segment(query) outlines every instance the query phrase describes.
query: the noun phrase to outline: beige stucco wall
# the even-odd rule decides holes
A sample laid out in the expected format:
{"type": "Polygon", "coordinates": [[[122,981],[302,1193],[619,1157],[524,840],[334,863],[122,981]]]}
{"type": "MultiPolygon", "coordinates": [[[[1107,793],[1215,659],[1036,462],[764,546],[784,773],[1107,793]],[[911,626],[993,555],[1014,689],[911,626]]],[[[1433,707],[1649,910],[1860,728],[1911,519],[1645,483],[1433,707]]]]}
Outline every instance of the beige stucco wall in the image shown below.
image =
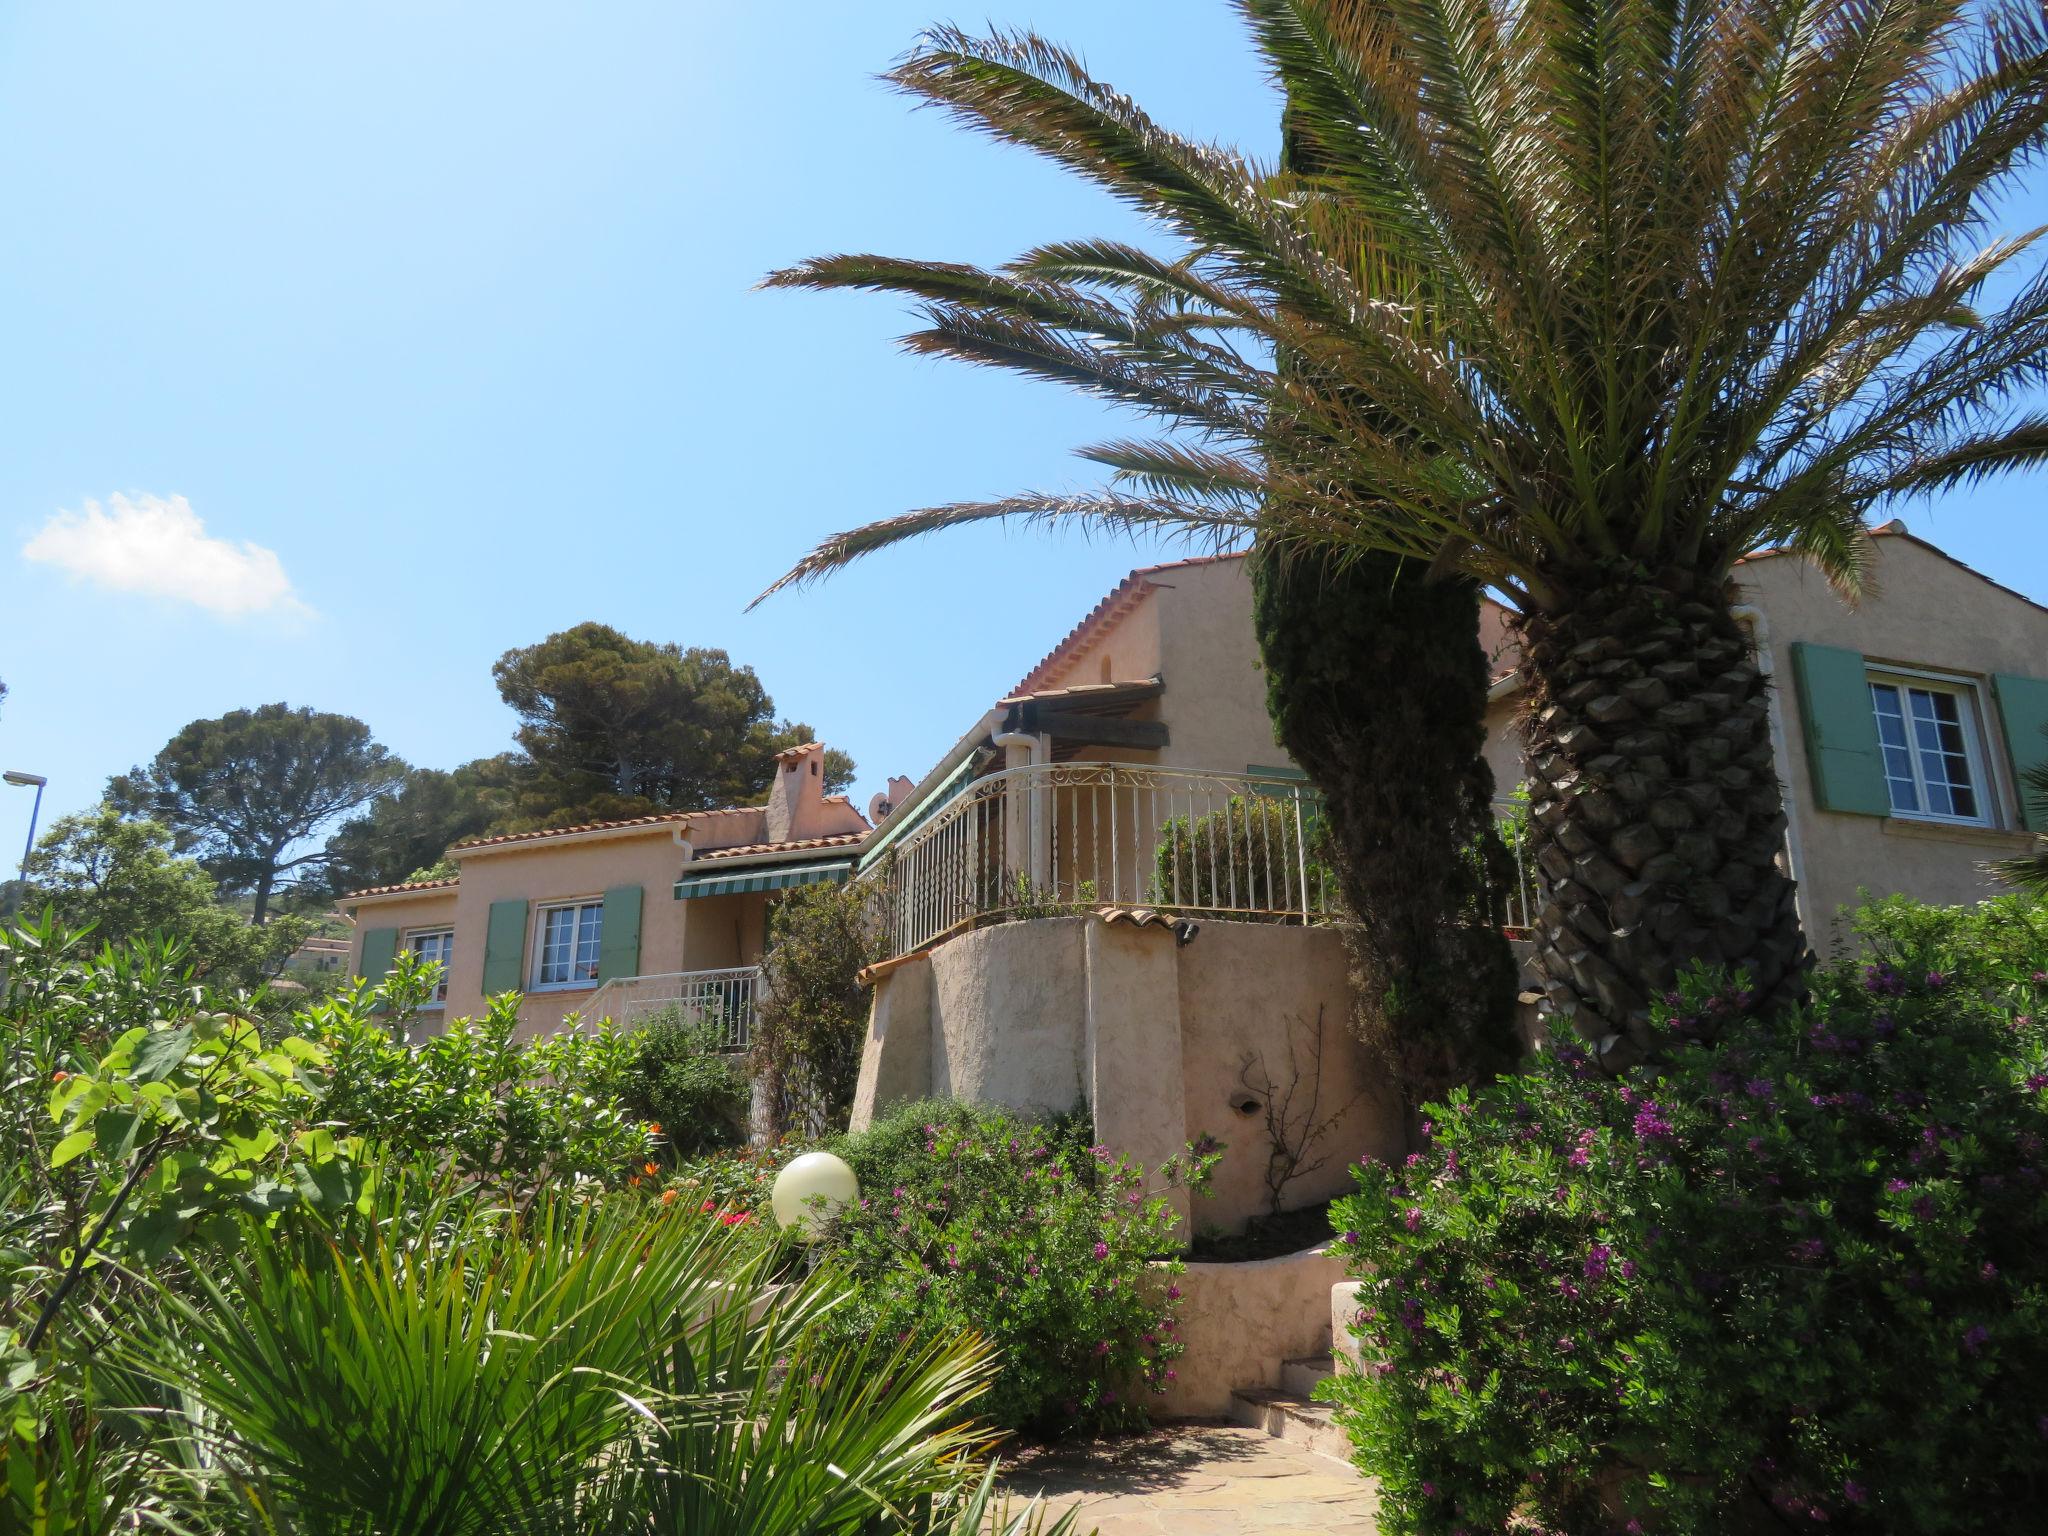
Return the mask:
{"type": "MultiPolygon", "coordinates": [[[[529,975],[533,962],[533,910],[538,904],[578,898],[600,898],[607,889],[638,883],[643,889],[639,971],[647,975],[684,970],[684,930],[695,902],[676,902],[672,890],[684,860],[666,825],[583,841],[538,841],[460,855],[460,886],[425,900],[408,897],[365,898],[355,906],[356,931],[349,956],[352,970],[360,966],[362,937],[370,929],[396,925],[403,930],[452,925],[455,933],[444,1018],[481,1015],[484,1006],[483,969],[490,905],[515,898],[529,903],[528,934],[521,976],[529,975]]],[[[521,1006],[521,1036],[528,1037],[559,1027],[565,1016],[580,1009],[597,988],[594,983],[526,995],[521,1006]]],[[[722,908],[734,899],[715,900],[702,905],[722,908]]]]}
{"type": "Polygon", "coordinates": [[[1164,713],[1170,724],[1171,744],[1160,760],[1179,766],[1242,774],[1252,764],[1284,767],[1292,762],[1277,743],[1266,705],[1266,681],[1257,649],[1247,560],[1229,559],[1162,572],[1152,600],[1160,610],[1161,672],[1166,684],[1164,713]]]}
{"type": "Polygon", "coordinates": [[[1801,906],[1812,940],[1822,949],[1839,934],[1836,915],[1857,902],[1859,886],[1877,895],[1899,892],[1944,905],[1977,900],[2003,889],[1985,864],[2025,849],[2012,771],[1987,681],[1993,672],[2048,676],[2048,613],[1906,537],[1876,538],[1878,558],[1871,590],[1853,610],[1805,563],[1785,556],[1747,562],[1740,568],[1740,591],[1765,617],[1767,653],[1780,694],[1776,702],[1784,728],[1784,777],[1789,788],[1802,882],[1801,906]],[[1950,674],[1976,684],[1981,757],[1990,774],[1994,827],[1981,829],[1823,811],[1816,801],[1794,689],[1790,644],[1801,640],[1858,650],[1877,663],[1950,674]]]}
{"type": "Polygon", "coordinates": [[[930,962],[929,1092],[934,1096],[1005,1105],[1040,1113],[1070,1110],[1085,1098],[1082,1054],[1086,1007],[1083,929],[1088,920],[1078,918],[1000,924],[962,935],[934,950],[930,962]]]}
{"type": "Polygon", "coordinates": [[[1287,1360],[1319,1356],[1331,1349],[1331,1300],[1333,1287],[1343,1280],[1343,1262],[1323,1248],[1263,1261],[1220,1264],[1191,1263],[1176,1281],[1182,1292],[1179,1328],[1187,1351],[1175,1364],[1176,1380],[1166,1384],[1165,1393],[1148,1400],[1155,1417],[1219,1416],[1229,1411],[1231,1394],[1236,1388],[1281,1385],[1281,1368],[1287,1360]]]}
{"type": "MultiPolygon", "coordinates": [[[[2021,825],[2013,771],[1987,680],[1996,671],[2048,677],[2048,611],[1997,586],[1909,537],[1882,534],[1872,542],[1877,556],[1868,593],[1852,608],[1805,562],[1783,555],[1751,559],[1738,567],[1737,601],[1757,614],[1761,657],[1774,683],[1773,722],[1787,794],[1788,844],[1800,883],[1800,910],[1811,944],[1824,955],[1847,937],[1838,916],[1859,902],[1859,890],[1875,895],[1901,893],[1940,905],[1971,902],[2005,889],[1986,866],[2031,845],[2021,825]],[[1981,828],[1825,811],[1818,805],[1802,729],[1790,648],[1798,640],[1859,651],[1876,664],[1943,673],[1975,685],[1980,756],[1988,772],[1994,826],[1981,828]]],[[[1489,706],[1487,756],[1504,793],[1523,774],[1517,694],[1489,706]]]]}
{"type": "Polygon", "coordinates": [[[1329,1133],[1309,1146],[1304,1161],[1323,1167],[1297,1175],[1283,1190],[1287,1209],[1312,1205],[1352,1189],[1349,1164],[1364,1155],[1396,1160],[1405,1150],[1398,1094],[1383,1074],[1375,1071],[1349,1027],[1350,997],[1347,959],[1338,929],[1205,922],[1194,943],[1177,952],[1184,1114],[1188,1137],[1211,1133],[1228,1146],[1212,1180],[1213,1198],[1194,1201],[1191,1214],[1196,1225],[1235,1228],[1268,1206],[1266,1175],[1272,1149],[1264,1105],[1246,1114],[1238,1106],[1249,1098],[1294,1094],[1286,1112],[1292,1135],[1336,1117],[1329,1133]]]}
{"type": "Polygon", "coordinates": [[[1038,685],[1043,689],[1161,676],[1166,686],[1163,698],[1135,710],[1132,719],[1166,719],[1170,732],[1169,746],[1160,752],[1090,748],[1085,755],[1089,761],[1129,761],[1240,774],[1250,765],[1286,767],[1291,761],[1276,742],[1265,702],[1265,682],[1253,627],[1251,587],[1246,560],[1233,558],[1163,568],[1147,578],[1147,591],[1124,616],[1046,675],[1038,685]]]}
{"type": "Polygon", "coordinates": [[[455,926],[458,904],[458,889],[453,886],[431,891],[365,898],[356,906],[346,972],[351,976],[360,976],[364,934],[373,929],[394,928],[398,930],[401,950],[407,936],[421,931],[446,929],[455,926]]]}
{"type": "Polygon", "coordinates": [[[882,976],[876,986],[852,1122],[857,1130],[895,1103],[929,1094],[1043,1112],[1088,1103],[1100,1140],[1152,1169],[1206,1132],[1227,1143],[1209,1198],[1174,1202],[1199,1227],[1234,1233],[1269,1207],[1265,1173],[1272,1147],[1263,1107],[1243,1115],[1233,1105],[1249,1094],[1242,1079],[1249,1058],[1255,1087],[1293,1082],[1289,1051],[1303,1069],[1292,1112],[1294,1125],[1334,1121],[1309,1156],[1325,1166],[1285,1186],[1285,1209],[1315,1204],[1350,1187],[1345,1164],[1363,1155],[1392,1156],[1403,1150],[1398,1103],[1345,1029],[1351,1001],[1340,935],[1334,929],[1210,922],[1183,948],[1166,929],[1111,925],[1091,917],[1008,922],[957,937],[882,976]],[[1324,1052],[1319,1087],[1310,1060],[1317,1014],[1323,1021],[1324,1052]],[[1311,1091],[1319,1102],[1312,1121],[1306,1115],[1311,1091]]]}

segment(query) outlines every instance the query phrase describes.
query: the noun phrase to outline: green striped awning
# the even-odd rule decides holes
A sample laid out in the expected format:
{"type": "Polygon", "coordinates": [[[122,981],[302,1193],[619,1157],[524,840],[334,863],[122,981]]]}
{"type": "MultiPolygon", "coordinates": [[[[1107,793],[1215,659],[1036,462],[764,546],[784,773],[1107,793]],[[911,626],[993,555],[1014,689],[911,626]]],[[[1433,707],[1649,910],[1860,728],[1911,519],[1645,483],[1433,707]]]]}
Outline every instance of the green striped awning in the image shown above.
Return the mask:
{"type": "Polygon", "coordinates": [[[676,900],[772,891],[819,883],[843,883],[850,877],[852,863],[851,858],[839,861],[791,866],[750,866],[723,872],[685,875],[677,881],[674,891],[676,900]]]}

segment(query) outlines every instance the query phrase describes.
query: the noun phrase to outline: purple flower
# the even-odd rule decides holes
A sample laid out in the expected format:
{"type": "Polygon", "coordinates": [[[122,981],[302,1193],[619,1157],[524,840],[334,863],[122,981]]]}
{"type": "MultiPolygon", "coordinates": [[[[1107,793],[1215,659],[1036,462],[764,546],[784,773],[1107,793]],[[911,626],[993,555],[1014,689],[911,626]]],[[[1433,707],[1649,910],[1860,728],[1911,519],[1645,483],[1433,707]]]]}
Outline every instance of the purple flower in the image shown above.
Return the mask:
{"type": "Polygon", "coordinates": [[[1794,1245],[1791,1251],[1793,1257],[1803,1263],[1817,1263],[1823,1260],[1826,1254],[1826,1247],[1823,1241],[1817,1238],[1808,1238],[1794,1245]]]}
{"type": "Polygon", "coordinates": [[[1623,1279],[1633,1279],[1637,1271],[1637,1267],[1633,1260],[1624,1260],[1619,1267],[1619,1272],[1623,1279]]]}
{"type": "Polygon", "coordinates": [[[1438,1491],[1436,1486],[1433,1482],[1425,1480],[1421,1485],[1421,1490],[1426,1497],[1435,1498],[1438,1491]]]}
{"type": "Polygon", "coordinates": [[[1582,1266],[1585,1279],[1596,1281],[1604,1278],[1607,1274],[1612,1256],[1612,1250],[1608,1245],[1595,1243],[1589,1250],[1582,1266]]]}
{"type": "Polygon", "coordinates": [[[1099,1261],[1107,1259],[1109,1252],[1108,1244],[1102,1241],[1097,1241],[1093,1248],[1093,1256],[1099,1261]]]}
{"type": "Polygon", "coordinates": [[[1887,1180],[1885,1187],[1888,1192],[1897,1193],[1905,1192],[1911,1187],[1907,1181],[1895,1177],[1887,1180]]]}
{"type": "Polygon", "coordinates": [[[1420,1207],[1410,1207],[1404,1212],[1403,1219],[1406,1229],[1411,1232],[1418,1230],[1421,1220],[1422,1212],[1420,1207]]]}
{"type": "Polygon", "coordinates": [[[1974,1356],[1980,1352],[1982,1345],[1989,1339],[1989,1331],[1983,1324],[1974,1325],[1965,1332],[1962,1341],[1962,1347],[1967,1354],[1974,1356]]]}
{"type": "Polygon", "coordinates": [[[1756,1078],[1745,1083],[1745,1092],[1752,1098],[1768,1100],[1774,1096],[1774,1086],[1768,1079],[1756,1078]]]}
{"type": "Polygon", "coordinates": [[[1633,1125],[1634,1134],[1640,1142],[1647,1143],[1670,1139],[1673,1134],[1673,1127],[1659,1105],[1653,1100],[1644,1100],[1634,1116],[1633,1125]]]}
{"type": "Polygon", "coordinates": [[[1864,1486],[1852,1479],[1845,1479],[1843,1486],[1843,1496],[1849,1503],[1860,1506],[1867,1503],[1868,1494],[1864,1486]]]}
{"type": "Polygon", "coordinates": [[[1927,986],[1932,989],[1938,990],[1945,987],[1950,978],[1946,973],[1938,970],[1933,970],[1926,973],[1925,980],[1927,986]]]}

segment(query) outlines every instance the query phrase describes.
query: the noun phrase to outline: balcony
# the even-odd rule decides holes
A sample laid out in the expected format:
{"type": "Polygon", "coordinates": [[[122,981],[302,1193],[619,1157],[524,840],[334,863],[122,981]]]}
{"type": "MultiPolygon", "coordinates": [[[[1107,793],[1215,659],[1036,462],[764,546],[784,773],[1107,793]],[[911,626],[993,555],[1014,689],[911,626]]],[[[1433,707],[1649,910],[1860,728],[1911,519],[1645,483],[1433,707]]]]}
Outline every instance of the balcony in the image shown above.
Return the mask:
{"type": "Polygon", "coordinates": [[[736,1053],[749,1049],[761,974],[760,966],[752,966],[616,978],[602,985],[579,1012],[589,1020],[608,1019],[621,1028],[641,1027],[667,1011],[705,1021],[718,1029],[721,1051],[736,1053]]]}
{"type": "MultiPolygon", "coordinates": [[[[1196,916],[1247,921],[1317,923],[1341,916],[1336,880],[1317,852],[1323,831],[1320,798],[1299,779],[1120,764],[1075,762],[1040,764],[1000,771],[972,782],[860,878],[894,955],[913,953],[986,922],[1093,911],[1102,906],[1144,907],[1196,916]]],[[[1514,877],[1498,879],[1482,919],[1525,928],[1535,907],[1518,837],[1510,839],[1514,877]]]]}

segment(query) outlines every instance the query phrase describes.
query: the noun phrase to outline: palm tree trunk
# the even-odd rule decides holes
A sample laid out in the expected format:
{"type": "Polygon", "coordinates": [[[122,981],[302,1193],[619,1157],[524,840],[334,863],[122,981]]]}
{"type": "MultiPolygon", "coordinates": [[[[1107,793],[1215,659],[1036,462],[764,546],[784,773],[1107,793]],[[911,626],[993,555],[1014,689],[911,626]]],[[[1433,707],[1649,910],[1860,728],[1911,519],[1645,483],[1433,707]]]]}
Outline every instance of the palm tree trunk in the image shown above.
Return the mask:
{"type": "Polygon", "coordinates": [[[1478,591],[1469,580],[1424,581],[1417,565],[1373,554],[1343,566],[1310,558],[1273,559],[1254,554],[1255,620],[1267,673],[1269,708],[1281,743],[1323,794],[1333,862],[1355,927],[1349,930],[1360,1034],[1389,1055],[1412,1107],[1511,1067],[1521,1048],[1514,1022],[1516,967],[1503,932],[1489,919],[1484,848],[1502,860],[1492,813],[1493,778],[1482,754],[1488,676],[1477,635],[1478,591]]]}
{"type": "Polygon", "coordinates": [[[1779,864],[1785,820],[1770,732],[1767,690],[1749,637],[1733,616],[1726,581],[1681,570],[1610,569],[1588,572],[1569,586],[1569,600],[1523,619],[1527,752],[1533,783],[1531,846],[1546,896],[1536,931],[1537,958],[1551,1006],[1617,1070],[1650,1051],[1650,1005],[1693,963],[1741,966],[1760,1006],[1775,1007],[1802,996],[1806,956],[1790,879],[1779,864]]]}

